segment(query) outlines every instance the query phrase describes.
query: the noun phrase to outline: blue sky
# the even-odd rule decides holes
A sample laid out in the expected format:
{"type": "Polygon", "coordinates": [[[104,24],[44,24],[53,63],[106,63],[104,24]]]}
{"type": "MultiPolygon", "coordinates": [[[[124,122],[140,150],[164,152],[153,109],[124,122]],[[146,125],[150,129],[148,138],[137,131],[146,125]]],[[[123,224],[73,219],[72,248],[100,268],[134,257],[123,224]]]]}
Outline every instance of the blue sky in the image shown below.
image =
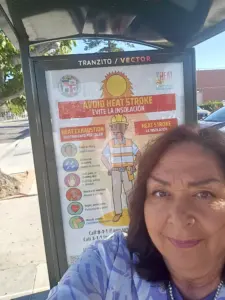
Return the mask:
{"type": "MultiPolygon", "coordinates": [[[[195,47],[196,51],[196,68],[199,69],[212,69],[225,68],[225,32],[222,33],[200,44],[195,47]]],[[[84,43],[80,40],[81,41],[77,41],[77,47],[73,50],[75,50],[74,53],[84,53],[84,43]]],[[[147,47],[139,45],[138,45],[134,48],[125,47],[127,51],[128,50],[137,50],[148,49],[147,47]]],[[[90,52],[94,52],[99,49],[96,48],[96,49],[92,51],[90,52]]],[[[122,43],[120,43],[121,45],[122,47],[122,43]]]]}
{"type": "Polygon", "coordinates": [[[195,47],[196,51],[196,68],[199,69],[212,69],[225,68],[225,32],[222,33],[200,44],[195,47]]]}

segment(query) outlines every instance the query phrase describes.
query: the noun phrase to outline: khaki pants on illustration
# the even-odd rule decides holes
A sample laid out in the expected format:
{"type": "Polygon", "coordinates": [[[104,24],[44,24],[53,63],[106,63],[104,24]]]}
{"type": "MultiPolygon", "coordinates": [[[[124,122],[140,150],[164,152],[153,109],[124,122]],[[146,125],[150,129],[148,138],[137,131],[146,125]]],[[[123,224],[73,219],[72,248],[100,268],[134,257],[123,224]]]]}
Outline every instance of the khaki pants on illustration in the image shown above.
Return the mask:
{"type": "Polygon", "coordinates": [[[112,171],[112,193],[114,206],[115,214],[122,214],[122,185],[126,196],[126,201],[127,203],[129,193],[131,190],[133,186],[133,181],[130,181],[128,177],[128,175],[126,171],[124,172],[116,171],[112,171]]]}

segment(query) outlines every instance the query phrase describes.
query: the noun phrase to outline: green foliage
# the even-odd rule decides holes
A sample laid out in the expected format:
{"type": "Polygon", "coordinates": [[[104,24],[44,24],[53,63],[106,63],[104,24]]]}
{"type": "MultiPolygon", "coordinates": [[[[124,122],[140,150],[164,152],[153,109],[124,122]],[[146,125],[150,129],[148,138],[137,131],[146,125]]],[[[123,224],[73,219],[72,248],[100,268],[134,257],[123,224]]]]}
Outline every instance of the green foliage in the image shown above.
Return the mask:
{"type": "Polygon", "coordinates": [[[4,33],[0,31],[0,103],[2,97],[4,98],[14,94],[23,89],[23,77],[21,68],[21,64],[18,61],[19,56],[19,52],[12,44],[4,34],[4,33]]]}
{"type": "Polygon", "coordinates": [[[207,110],[211,112],[213,112],[217,110],[222,107],[223,107],[223,103],[221,101],[213,100],[200,105],[201,108],[207,110]]]}
{"type": "Polygon", "coordinates": [[[20,95],[22,96],[16,98],[9,101],[8,100],[7,106],[9,110],[10,111],[15,115],[20,116],[24,115],[23,114],[26,110],[26,97],[24,95],[20,95]]]}
{"type": "Polygon", "coordinates": [[[76,41],[72,40],[67,40],[59,42],[59,46],[52,55],[64,55],[72,53],[73,47],[77,46],[76,45],[76,41]]]}
{"type": "MultiPolygon", "coordinates": [[[[0,28],[0,105],[5,103],[13,114],[20,115],[25,111],[26,107],[26,99],[24,95],[24,90],[22,68],[20,58],[20,53],[13,45],[6,36],[0,28]]],[[[36,55],[59,55],[68,54],[72,52],[73,46],[76,46],[76,41],[66,40],[64,41],[48,43],[44,48],[44,53],[37,53],[38,46],[32,46],[30,50],[32,52],[36,55]]]]}
{"type": "Polygon", "coordinates": [[[121,52],[125,50],[121,47],[119,46],[127,46],[131,48],[134,48],[134,44],[126,42],[119,42],[123,45],[118,45],[118,42],[113,40],[95,39],[85,39],[84,41],[85,45],[84,49],[85,51],[89,51],[98,47],[100,47],[101,48],[97,51],[100,52],[121,52]]]}
{"type": "Polygon", "coordinates": [[[43,53],[38,53],[37,48],[38,50],[38,44],[35,48],[35,46],[31,46],[30,49],[31,54],[32,52],[36,54],[34,55],[41,56],[48,56],[65,55],[70,54],[75,46],[76,46],[76,41],[72,40],[64,40],[64,41],[49,43],[49,45],[47,44],[46,48],[51,50],[48,50],[43,53]],[[50,44],[53,44],[52,50],[51,48],[50,44]]]}

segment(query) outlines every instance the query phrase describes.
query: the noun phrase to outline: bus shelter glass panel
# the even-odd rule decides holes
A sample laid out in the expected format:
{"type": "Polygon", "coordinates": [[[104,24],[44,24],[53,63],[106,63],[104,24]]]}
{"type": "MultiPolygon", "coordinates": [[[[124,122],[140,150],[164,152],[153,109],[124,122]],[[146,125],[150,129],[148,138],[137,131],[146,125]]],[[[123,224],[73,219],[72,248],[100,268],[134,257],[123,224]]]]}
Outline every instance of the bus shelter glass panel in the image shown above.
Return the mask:
{"type": "Polygon", "coordinates": [[[60,198],[67,258],[68,264],[73,263],[90,243],[103,239],[118,230],[127,229],[129,222],[128,210],[129,200],[129,194],[132,189],[137,172],[137,162],[147,141],[152,142],[160,135],[173,127],[185,123],[184,85],[183,62],[161,62],[152,60],[151,52],[146,51],[121,55],[111,54],[98,55],[98,60],[91,55],[84,55],[77,63],[75,69],[49,70],[45,72],[47,89],[51,116],[60,194],[60,198]]]}

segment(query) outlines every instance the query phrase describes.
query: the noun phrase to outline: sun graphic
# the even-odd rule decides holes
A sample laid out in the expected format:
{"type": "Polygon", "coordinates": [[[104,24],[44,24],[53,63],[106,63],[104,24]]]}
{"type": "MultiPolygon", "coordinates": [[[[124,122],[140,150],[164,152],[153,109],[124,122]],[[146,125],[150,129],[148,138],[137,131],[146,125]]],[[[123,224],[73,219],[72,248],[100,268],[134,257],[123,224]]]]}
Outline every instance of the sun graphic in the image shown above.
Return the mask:
{"type": "Polygon", "coordinates": [[[132,86],[132,84],[129,79],[124,73],[120,72],[113,72],[106,75],[105,80],[103,80],[102,91],[102,96],[103,98],[120,97],[129,97],[133,95],[132,86]]]}

